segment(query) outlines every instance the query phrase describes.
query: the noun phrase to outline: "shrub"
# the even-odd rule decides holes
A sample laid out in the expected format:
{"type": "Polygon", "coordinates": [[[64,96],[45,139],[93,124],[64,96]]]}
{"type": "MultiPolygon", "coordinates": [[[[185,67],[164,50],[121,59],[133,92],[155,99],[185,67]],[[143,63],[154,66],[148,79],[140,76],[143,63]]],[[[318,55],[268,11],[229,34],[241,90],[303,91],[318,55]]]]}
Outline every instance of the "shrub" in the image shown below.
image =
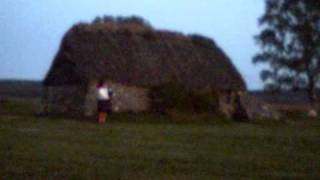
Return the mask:
{"type": "Polygon", "coordinates": [[[151,101],[151,107],[152,111],[160,113],[166,113],[168,109],[178,108],[179,107],[182,100],[186,98],[186,94],[185,89],[181,86],[177,84],[173,83],[166,83],[164,84],[151,87],[149,93],[149,97],[151,101]]]}
{"type": "Polygon", "coordinates": [[[217,113],[218,105],[218,96],[215,90],[210,89],[204,90],[206,89],[196,90],[189,90],[183,86],[177,83],[170,82],[150,88],[149,95],[150,100],[151,98],[151,108],[153,112],[161,113],[166,114],[170,110],[189,111],[187,112],[202,113],[206,112],[213,113],[217,113]]]}
{"type": "Polygon", "coordinates": [[[189,96],[185,100],[187,104],[186,104],[187,109],[189,109],[193,110],[193,112],[201,113],[206,112],[217,112],[218,106],[218,96],[215,90],[199,90],[197,91],[193,91],[189,92],[189,96]]]}

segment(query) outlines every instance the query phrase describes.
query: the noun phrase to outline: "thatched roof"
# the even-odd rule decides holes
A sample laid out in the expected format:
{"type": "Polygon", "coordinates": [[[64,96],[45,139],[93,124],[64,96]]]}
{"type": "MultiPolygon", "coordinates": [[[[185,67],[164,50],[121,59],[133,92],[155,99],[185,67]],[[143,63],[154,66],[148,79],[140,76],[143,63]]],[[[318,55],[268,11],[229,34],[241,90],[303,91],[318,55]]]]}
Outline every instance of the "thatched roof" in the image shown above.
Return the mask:
{"type": "Polygon", "coordinates": [[[97,22],[89,24],[78,24],[74,26],[68,31],[63,39],[60,49],[57,54],[50,70],[44,82],[44,86],[52,86],[67,85],[85,83],[92,79],[103,79],[107,78],[122,83],[140,86],[151,86],[170,81],[177,81],[190,87],[196,88],[207,87],[212,87],[218,89],[245,89],[244,81],[229,59],[217,45],[210,39],[197,35],[187,36],[175,32],[155,30],[150,26],[139,23],[131,22],[120,22],[112,20],[105,22],[97,22]]]}

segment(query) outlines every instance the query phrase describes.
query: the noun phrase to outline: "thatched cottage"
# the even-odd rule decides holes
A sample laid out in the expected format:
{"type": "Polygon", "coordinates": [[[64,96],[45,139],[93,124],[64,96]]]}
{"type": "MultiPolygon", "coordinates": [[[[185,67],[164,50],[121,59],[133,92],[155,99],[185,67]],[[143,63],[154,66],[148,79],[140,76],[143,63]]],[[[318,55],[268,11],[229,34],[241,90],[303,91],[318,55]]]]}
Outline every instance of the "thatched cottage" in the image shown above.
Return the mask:
{"type": "Polygon", "coordinates": [[[129,111],[138,112],[145,111],[149,109],[148,87],[167,82],[172,76],[177,78],[174,80],[191,88],[212,88],[219,92],[219,101],[221,111],[228,115],[232,114],[235,107],[234,100],[236,93],[246,91],[246,86],[241,76],[224,52],[210,39],[197,35],[188,36],[175,32],[156,30],[143,22],[122,18],[121,20],[109,19],[105,21],[98,21],[88,24],[81,23],[74,26],[67,32],[62,41],[61,46],[44,81],[44,96],[45,112],[53,114],[83,115],[87,116],[94,115],[96,111],[95,86],[99,79],[105,79],[112,88],[116,94],[112,100],[114,111],[119,112],[129,111]]]}

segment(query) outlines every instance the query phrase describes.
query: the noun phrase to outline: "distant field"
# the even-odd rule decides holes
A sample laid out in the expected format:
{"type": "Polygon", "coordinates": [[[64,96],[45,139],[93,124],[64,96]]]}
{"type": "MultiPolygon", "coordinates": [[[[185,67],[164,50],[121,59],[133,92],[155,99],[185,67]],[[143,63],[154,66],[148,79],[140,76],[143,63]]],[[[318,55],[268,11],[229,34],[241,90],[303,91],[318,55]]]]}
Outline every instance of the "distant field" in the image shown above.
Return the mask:
{"type": "Polygon", "coordinates": [[[320,179],[320,121],[306,122],[294,122],[284,125],[269,126],[228,122],[220,124],[210,123],[176,123],[164,121],[156,117],[149,116],[129,115],[125,116],[117,115],[111,117],[111,121],[103,125],[87,122],[83,122],[65,119],[46,118],[42,117],[0,115],[0,179],[125,179],[199,179],[232,178],[272,179],[276,178],[289,179],[320,179]]]}
{"type": "Polygon", "coordinates": [[[0,80],[0,100],[8,98],[36,98],[41,97],[42,91],[42,86],[41,81],[37,81],[17,80],[0,80]]]}

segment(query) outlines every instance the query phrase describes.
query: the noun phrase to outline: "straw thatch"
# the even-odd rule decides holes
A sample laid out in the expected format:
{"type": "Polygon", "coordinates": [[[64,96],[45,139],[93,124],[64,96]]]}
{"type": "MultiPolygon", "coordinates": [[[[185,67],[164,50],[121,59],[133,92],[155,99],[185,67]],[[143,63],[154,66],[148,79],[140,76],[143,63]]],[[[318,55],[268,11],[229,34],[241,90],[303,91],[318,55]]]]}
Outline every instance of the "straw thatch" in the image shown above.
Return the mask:
{"type": "Polygon", "coordinates": [[[55,58],[51,68],[45,79],[44,84],[46,86],[77,85],[86,83],[93,79],[109,79],[123,84],[147,87],[160,84],[169,81],[177,81],[189,87],[196,88],[209,87],[222,90],[245,90],[246,88],[244,81],[224,52],[211,39],[197,35],[191,35],[187,36],[179,33],[154,29],[149,25],[141,23],[126,21],[124,17],[121,22],[110,18],[108,21],[98,21],[89,24],[81,23],[74,26],[68,31],[64,37],[60,48],[55,58]]]}

